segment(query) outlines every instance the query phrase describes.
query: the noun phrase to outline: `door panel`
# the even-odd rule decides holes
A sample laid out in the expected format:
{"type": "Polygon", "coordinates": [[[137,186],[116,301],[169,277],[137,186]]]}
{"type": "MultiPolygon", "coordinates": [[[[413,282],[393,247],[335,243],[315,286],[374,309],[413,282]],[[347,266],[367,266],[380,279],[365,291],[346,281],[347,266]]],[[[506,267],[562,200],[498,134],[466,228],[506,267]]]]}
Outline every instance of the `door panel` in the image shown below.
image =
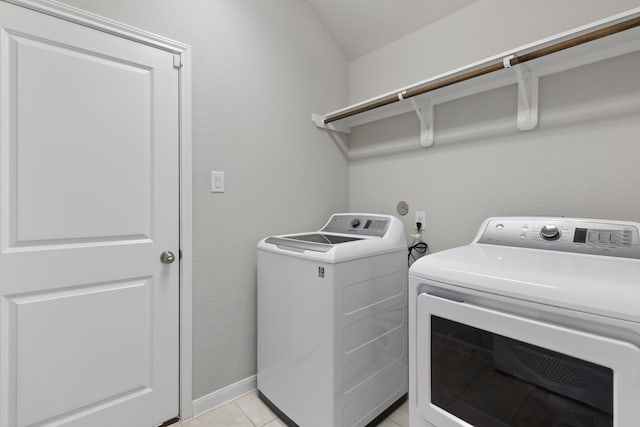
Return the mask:
{"type": "Polygon", "coordinates": [[[173,66],[173,54],[0,1],[0,427],[57,425],[76,426],[153,426],[178,415],[178,321],[179,263],[161,264],[159,255],[168,249],[178,254],[179,208],[178,72],[173,66]]]}
{"type": "Polygon", "coordinates": [[[19,341],[9,346],[16,349],[17,365],[15,369],[20,380],[17,397],[18,407],[18,425],[28,425],[82,408],[97,402],[104,403],[124,395],[151,389],[150,359],[151,355],[150,280],[146,278],[134,281],[127,281],[106,285],[92,285],[20,297],[11,299],[11,313],[9,327],[14,337],[19,337],[19,341]],[[45,399],[48,405],[32,405],[45,399]],[[83,324],[82,329],[76,326],[80,318],[83,324]]]}
{"type": "Polygon", "coordinates": [[[8,199],[13,200],[15,211],[9,218],[10,247],[38,244],[54,244],[81,240],[98,241],[104,239],[150,237],[151,155],[152,69],[83,52],[76,48],[8,33],[9,47],[9,86],[14,88],[11,110],[18,112],[13,116],[16,133],[9,143],[14,156],[7,171],[11,178],[8,199]],[[83,204],[69,204],[67,194],[83,200],[83,204]],[[112,107],[122,104],[117,110],[112,107]]]}

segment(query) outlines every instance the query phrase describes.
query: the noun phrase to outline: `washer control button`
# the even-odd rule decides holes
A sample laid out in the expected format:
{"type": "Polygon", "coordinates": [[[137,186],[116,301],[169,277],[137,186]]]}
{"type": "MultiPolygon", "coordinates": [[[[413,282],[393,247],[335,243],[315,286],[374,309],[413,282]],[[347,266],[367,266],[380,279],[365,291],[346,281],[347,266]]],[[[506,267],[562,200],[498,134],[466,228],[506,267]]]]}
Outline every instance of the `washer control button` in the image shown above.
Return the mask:
{"type": "Polygon", "coordinates": [[[351,226],[354,228],[358,227],[360,224],[360,220],[357,218],[353,218],[351,221],[351,226]]]}
{"type": "Polygon", "coordinates": [[[556,240],[561,237],[561,233],[557,226],[553,225],[547,225],[543,226],[540,232],[540,236],[545,240],[550,240],[548,241],[556,240]]]}

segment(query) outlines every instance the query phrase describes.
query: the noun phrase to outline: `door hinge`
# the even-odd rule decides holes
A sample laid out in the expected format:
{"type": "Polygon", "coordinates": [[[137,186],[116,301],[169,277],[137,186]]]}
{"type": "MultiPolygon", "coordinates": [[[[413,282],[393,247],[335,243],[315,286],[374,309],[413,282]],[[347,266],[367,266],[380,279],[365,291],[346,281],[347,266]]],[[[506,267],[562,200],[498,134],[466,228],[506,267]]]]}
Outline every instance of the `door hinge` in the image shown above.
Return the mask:
{"type": "Polygon", "coordinates": [[[174,54],[174,58],[173,62],[174,68],[181,68],[183,65],[183,59],[181,54],[174,54]]]}

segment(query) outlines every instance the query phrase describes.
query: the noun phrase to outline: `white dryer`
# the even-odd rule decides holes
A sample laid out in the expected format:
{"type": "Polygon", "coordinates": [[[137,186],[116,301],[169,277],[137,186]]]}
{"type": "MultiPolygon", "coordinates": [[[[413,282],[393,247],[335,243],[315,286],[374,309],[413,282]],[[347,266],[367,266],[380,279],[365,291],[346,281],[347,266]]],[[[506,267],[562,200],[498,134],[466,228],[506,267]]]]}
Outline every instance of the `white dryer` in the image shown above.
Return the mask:
{"type": "Polygon", "coordinates": [[[406,394],[408,383],[407,350],[407,247],[402,223],[395,216],[345,213],[334,214],[321,231],[270,237],[258,243],[258,388],[261,398],[290,424],[306,427],[340,427],[365,426],[406,394]]]}
{"type": "Polygon", "coordinates": [[[409,307],[410,377],[409,405],[410,427],[504,427],[508,426],[631,427],[639,425],[640,407],[640,224],[632,222],[562,218],[506,217],[485,220],[472,244],[423,257],[411,266],[409,280],[409,307]]]}

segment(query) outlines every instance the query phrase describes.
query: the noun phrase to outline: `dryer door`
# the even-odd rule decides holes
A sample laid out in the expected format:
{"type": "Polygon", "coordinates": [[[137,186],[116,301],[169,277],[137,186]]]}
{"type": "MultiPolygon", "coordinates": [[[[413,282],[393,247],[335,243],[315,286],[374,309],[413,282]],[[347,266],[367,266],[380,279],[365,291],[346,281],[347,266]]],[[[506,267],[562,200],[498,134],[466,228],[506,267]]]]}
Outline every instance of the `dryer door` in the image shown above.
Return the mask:
{"type": "Polygon", "coordinates": [[[424,292],[417,297],[417,405],[421,418],[439,427],[482,426],[492,427],[521,425],[532,426],[628,426],[637,424],[638,414],[637,404],[640,400],[640,350],[632,344],[571,329],[429,294],[424,292]]]}

